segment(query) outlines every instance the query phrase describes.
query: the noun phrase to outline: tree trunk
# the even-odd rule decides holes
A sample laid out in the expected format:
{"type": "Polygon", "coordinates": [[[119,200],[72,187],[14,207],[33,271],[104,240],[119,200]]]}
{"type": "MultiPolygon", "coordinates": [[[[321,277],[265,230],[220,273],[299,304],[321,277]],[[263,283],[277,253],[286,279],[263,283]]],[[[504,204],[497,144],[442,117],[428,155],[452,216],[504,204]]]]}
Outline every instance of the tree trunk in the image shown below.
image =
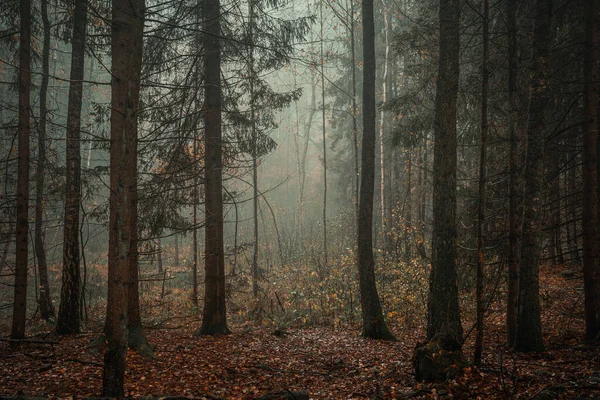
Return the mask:
{"type": "Polygon", "coordinates": [[[519,243],[519,232],[520,198],[522,194],[522,189],[519,171],[519,142],[520,138],[518,126],[518,113],[519,105],[517,93],[517,35],[516,12],[516,0],[508,0],[507,5],[508,56],[508,95],[509,105],[508,122],[510,147],[509,152],[509,205],[508,209],[509,219],[509,235],[508,258],[506,329],[507,333],[507,343],[513,344],[515,335],[518,291],[519,243]]]}
{"type": "Polygon", "coordinates": [[[220,14],[220,0],[203,0],[204,26],[204,45],[205,101],[204,110],[205,132],[205,219],[206,223],[205,234],[205,298],[202,325],[198,334],[203,335],[223,334],[231,332],[227,326],[226,311],[223,223],[222,177],[222,167],[221,104],[222,100],[220,73],[221,73],[220,14]]]}
{"type": "MultiPolygon", "coordinates": [[[[198,189],[199,182],[198,179],[198,175],[199,171],[196,169],[194,173],[193,206],[193,234],[192,238],[193,260],[193,270],[192,283],[193,287],[192,300],[193,305],[197,308],[198,304],[198,226],[198,220],[197,215],[199,198],[198,189]]],[[[199,165],[198,152],[198,141],[197,137],[193,137],[193,143],[194,165],[195,166],[199,165]]]]}
{"type": "Polygon", "coordinates": [[[411,149],[407,147],[404,151],[404,164],[406,176],[406,181],[407,185],[406,190],[406,194],[404,210],[404,222],[406,227],[405,234],[406,232],[405,250],[404,259],[409,263],[412,256],[412,253],[411,249],[413,236],[412,221],[412,170],[411,149]]]}
{"type": "Polygon", "coordinates": [[[320,2],[320,44],[321,66],[321,79],[322,83],[321,88],[322,112],[322,138],[323,142],[322,146],[323,152],[323,204],[322,213],[323,235],[323,247],[324,263],[323,265],[326,269],[328,262],[327,235],[327,157],[326,134],[325,101],[325,86],[324,63],[324,53],[323,44],[324,40],[323,31],[323,2],[320,2]]]}
{"type": "Polygon", "coordinates": [[[481,364],[483,346],[485,305],[484,302],[484,276],[485,256],[484,251],[485,241],[483,229],[485,220],[486,188],[487,136],[488,138],[488,117],[487,113],[488,103],[488,90],[489,72],[488,68],[489,58],[489,0],[484,0],[483,27],[483,50],[482,83],[481,126],[481,139],[479,169],[479,194],[477,228],[477,256],[476,289],[477,314],[476,319],[476,332],[474,356],[474,364],[478,366],[481,364]]]}
{"type": "MultiPolygon", "coordinates": [[[[198,305],[198,217],[199,187],[200,159],[198,153],[198,142],[200,134],[200,128],[193,138],[193,169],[194,173],[193,180],[193,226],[192,245],[193,259],[192,282],[192,303],[197,311],[198,305]]],[[[202,5],[201,0],[197,0],[196,5],[196,26],[198,31],[195,37],[197,49],[200,49],[202,44],[202,36],[201,32],[202,24],[202,5]]],[[[196,59],[195,74],[196,85],[200,87],[202,83],[201,74],[201,67],[200,58],[196,59]]],[[[202,105],[199,98],[198,93],[196,93],[195,102],[196,107],[195,112],[200,113],[202,105]]]]}
{"type": "Polygon", "coordinates": [[[597,339],[600,329],[598,302],[598,284],[599,276],[598,253],[598,197],[597,155],[598,127],[597,123],[598,79],[598,0],[586,0],[585,5],[586,31],[586,47],[584,71],[585,92],[584,109],[583,152],[583,212],[582,216],[583,238],[583,266],[584,278],[586,339],[591,341],[597,339]]]}
{"type": "Polygon", "coordinates": [[[542,217],[541,202],[544,167],[543,161],[544,143],[546,133],[545,118],[545,112],[548,101],[547,85],[548,79],[548,56],[550,39],[552,0],[537,0],[535,22],[533,38],[533,59],[531,67],[531,74],[526,159],[524,174],[523,224],[519,270],[519,291],[518,306],[514,347],[518,351],[543,351],[543,344],[540,313],[539,294],[539,273],[541,230],[542,217]]]}
{"type": "Polygon", "coordinates": [[[19,51],[19,92],[18,149],[17,197],[16,214],[16,246],[15,279],[13,311],[11,334],[11,339],[22,339],[25,335],[27,293],[28,247],[28,236],[29,164],[30,151],[29,147],[30,125],[30,97],[31,75],[30,57],[31,47],[31,5],[30,0],[20,0],[20,28],[19,51]]]}
{"type": "Polygon", "coordinates": [[[456,193],[457,171],[457,142],[456,127],[460,40],[459,36],[460,18],[459,0],[440,0],[440,55],[435,107],[435,123],[433,205],[432,271],[431,269],[427,336],[430,340],[437,334],[445,334],[455,337],[458,342],[462,343],[462,328],[458,303],[457,275],[456,270],[456,193]]]}
{"type": "Polygon", "coordinates": [[[163,271],[162,249],[162,247],[161,238],[159,237],[157,241],[156,249],[157,253],[157,264],[158,272],[160,275],[163,271]]]}
{"type": "Polygon", "coordinates": [[[84,64],[87,17],[87,2],[83,0],[76,0],[73,21],[72,51],[67,122],[66,157],[66,193],[65,197],[63,261],[61,297],[56,329],[57,334],[68,334],[80,332],[80,253],[79,230],[79,218],[81,195],[81,170],[80,137],[82,97],[83,91],[84,64]]]}
{"type": "Polygon", "coordinates": [[[249,62],[250,96],[251,127],[252,139],[252,170],[253,192],[253,207],[254,243],[252,265],[252,286],[254,301],[257,308],[255,318],[260,314],[260,307],[258,298],[259,290],[259,286],[258,282],[259,276],[258,264],[259,242],[258,211],[258,198],[259,194],[258,185],[258,179],[257,140],[255,100],[254,79],[256,79],[254,68],[253,26],[254,20],[254,5],[253,0],[249,0],[249,34],[250,38],[249,57],[249,62]]]}
{"type": "Polygon", "coordinates": [[[375,88],[375,36],[373,6],[373,0],[364,0],[362,4],[363,22],[363,41],[364,57],[363,80],[363,133],[360,184],[360,192],[358,230],[358,253],[359,287],[360,291],[363,323],[362,335],[371,339],[395,340],[384,319],[380,300],[377,291],[374,271],[375,265],[373,251],[373,211],[375,180],[375,149],[376,125],[375,88]]]}
{"type": "Polygon", "coordinates": [[[174,266],[177,267],[179,266],[179,239],[177,231],[174,235],[174,266]]]}
{"type": "MultiPolygon", "coordinates": [[[[382,243],[384,250],[384,255],[389,249],[389,242],[387,234],[390,226],[390,215],[388,215],[389,192],[388,187],[390,185],[388,169],[386,167],[387,159],[389,155],[386,151],[385,144],[385,139],[387,127],[387,112],[385,108],[381,108],[380,113],[379,131],[380,159],[380,197],[381,227],[382,243]]],[[[391,79],[389,62],[390,56],[390,22],[388,6],[384,0],[382,3],[382,10],[384,23],[385,49],[382,83],[382,106],[387,106],[389,94],[388,89],[388,83],[391,79]]]]}
{"type": "Polygon", "coordinates": [[[354,177],[353,181],[354,191],[354,207],[356,224],[358,223],[359,207],[359,187],[360,183],[359,164],[358,124],[358,112],[356,97],[357,99],[356,78],[356,65],[355,30],[354,0],[349,0],[350,6],[350,28],[351,62],[352,84],[352,115],[353,121],[352,141],[354,160],[354,177]]]}
{"type": "Polygon", "coordinates": [[[38,141],[38,159],[36,171],[36,189],[35,222],[34,234],[35,242],[35,252],[38,263],[38,269],[40,281],[39,287],[40,291],[38,302],[42,319],[48,321],[55,318],[55,312],[51,298],[43,230],[44,198],[45,175],[46,161],[46,119],[48,118],[47,105],[47,97],[49,77],[50,26],[48,15],[48,0],[41,0],[41,7],[43,29],[42,72],[40,91],[40,107],[38,141]]]}
{"type": "Polygon", "coordinates": [[[434,130],[435,134],[433,176],[433,224],[432,253],[428,310],[427,343],[415,348],[414,363],[417,380],[432,381],[445,380],[455,376],[467,365],[462,354],[463,334],[458,301],[456,261],[456,247],[457,235],[456,226],[457,162],[457,100],[459,81],[460,33],[460,2],[456,0],[440,0],[439,16],[440,20],[440,51],[439,68],[436,87],[434,130]],[[435,357],[442,353],[444,357],[435,357]]]}
{"type": "Polygon", "coordinates": [[[131,232],[137,221],[137,210],[133,209],[137,202],[137,121],[139,105],[140,73],[143,30],[145,5],[143,0],[112,0],[112,36],[111,40],[112,60],[111,136],[110,157],[110,198],[108,278],[108,295],[105,332],[108,338],[108,349],[104,355],[103,396],[120,398],[124,396],[124,376],[128,343],[128,306],[130,295],[132,267],[137,268],[137,264],[132,262],[133,257],[137,257],[137,232],[131,232]]]}

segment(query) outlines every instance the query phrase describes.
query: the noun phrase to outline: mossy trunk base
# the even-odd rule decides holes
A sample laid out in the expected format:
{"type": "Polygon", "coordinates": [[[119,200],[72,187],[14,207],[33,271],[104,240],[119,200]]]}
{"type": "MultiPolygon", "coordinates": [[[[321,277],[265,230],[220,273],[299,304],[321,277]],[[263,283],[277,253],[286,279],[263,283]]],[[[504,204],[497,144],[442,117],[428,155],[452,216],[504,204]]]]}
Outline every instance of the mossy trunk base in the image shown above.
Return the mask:
{"type": "Polygon", "coordinates": [[[413,363],[415,370],[415,377],[418,382],[443,382],[447,380],[456,378],[468,364],[462,353],[460,342],[450,335],[436,335],[428,342],[419,344],[415,349],[413,357],[413,363]]]}
{"type": "Polygon", "coordinates": [[[129,348],[138,352],[142,355],[151,359],[155,359],[154,351],[152,346],[148,343],[147,337],[141,327],[129,327],[129,333],[128,344],[129,348]]]}

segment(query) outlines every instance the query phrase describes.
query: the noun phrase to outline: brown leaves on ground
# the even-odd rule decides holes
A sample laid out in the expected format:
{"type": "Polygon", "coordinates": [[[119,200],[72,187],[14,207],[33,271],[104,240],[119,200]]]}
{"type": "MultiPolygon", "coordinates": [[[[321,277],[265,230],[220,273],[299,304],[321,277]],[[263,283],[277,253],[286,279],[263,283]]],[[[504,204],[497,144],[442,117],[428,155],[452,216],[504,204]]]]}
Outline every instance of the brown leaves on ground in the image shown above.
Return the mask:
{"type": "MultiPolygon", "coordinates": [[[[421,337],[421,331],[394,326],[399,342],[378,342],[357,337],[358,327],[354,326],[339,330],[328,328],[303,328],[289,329],[279,336],[272,335],[273,328],[249,323],[233,325],[232,335],[198,338],[193,336],[200,323],[192,318],[181,326],[148,331],[148,338],[155,348],[156,360],[147,359],[133,352],[129,353],[125,392],[130,396],[174,396],[197,397],[209,395],[230,399],[251,399],[273,392],[285,390],[307,390],[313,399],[438,398],[530,398],[543,399],[600,398],[600,353],[598,348],[581,344],[580,339],[583,335],[582,314],[581,279],[561,275],[563,268],[547,268],[543,270],[541,295],[544,314],[545,340],[548,351],[542,354],[514,354],[504,344],[504,318],[502,301],[495,302],[488,312],[484,361],[481,369],[468,368],[461,377],[443,384],[415,384],[411,359],[414,346],[421,337]]],[[[15,346],[5,342],[0,343],[0,396],[17,395],[64,397],[101,395],[102,355],[92,351],[87,345],[98,336],[90,333],[68,337],[46,337],[59,343],[26,343],[15,346]]],[[[468,338],[464,351],[467,358],[472,356],[472,338],[468,338]]],[[[465,328],[471,323],[470,313],[466,310],[465,328]]]]}
{"type": "MultiPolygon", "coordinates": [[[[276,338],[266,327],[256,328],[249,325],[235,327],[237,332],[230,335],[198,338],[193,337],[195,323],[184,328],[149,332],[149,341],[155,345],[156,360],[146,359],[132,352],[128,354],[126,394],[130,396],[161,396],[172,395],[196,397],[206,394],[228,398],[251,399],[270,392],[284,389],[309,391],[312,398],[370,398],[376,395],[382,396],[392,388],[386,384],[393,380],[393,386],[409,389],[412,384],[409,367],[411,348],[402,344],[365,340],[348,333],[323,328],[290,330],[286,336],[276,338]],[[397,370],[405,379],[398,380],[397,370]]],[[[75,337],[58,338],[59,344],[55,346],[26,344],[14,349],[3,343],[0,348],[0,395],[11,395],[19,392],[34,396],[98,396],[101,390],[102,356],[91,352],[87,346],[94,335],[82,335],[75,337]]]]}

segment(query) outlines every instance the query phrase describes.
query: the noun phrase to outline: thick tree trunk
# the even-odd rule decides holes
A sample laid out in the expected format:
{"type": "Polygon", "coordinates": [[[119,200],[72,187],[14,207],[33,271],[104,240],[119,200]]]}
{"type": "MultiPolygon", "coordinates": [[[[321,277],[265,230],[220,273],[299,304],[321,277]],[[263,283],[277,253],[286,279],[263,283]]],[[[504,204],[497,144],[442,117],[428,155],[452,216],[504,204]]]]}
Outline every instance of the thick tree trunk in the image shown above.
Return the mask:
{"type": "Polygon", "coordinates": [[[584,71],[585,92],[584,111],[583,148],[582,154],[583,162],[583,210],[582,217],[583,239],[583,264],[584,280],[586,340],[596,340],[600,332],[599,309],[598,297],[599,298],[598,286],[600,275],[598,260],[598,197],[597,155],[598,127],[597,122],[598,82],[598,0],[586,0],[584,9],[586,21],[586,47],[584,71]]]}
{"type": "Polygon", "coordinates": [[[83,0],[76,0],[75,5],[71,63],[66,142],[66,185],[63,245],[63,262],[61,296],[56,329],[57,334],[68,334],[80,332],[80,253],[79,230],[79,218],[81,195],[81,174],[80,133],[84,70],[85,47],[87,18],[87,2],[83,0]]]}
{"type": "Polygon", "coordinates": [[[221,106],[222,98],[220,74],[221,73],[220,14],[220,0],[203,0],[204,24],[204,44],[205,58],[204,62],[205,84],[205,103],[204,107],[205,137],[205,217],[206,224],[205,232],[205,298],[202,325],[198,334],[203,335],[223,334],[231,332],[227,326],[226,311],[223,223],[222,178],[222,165],[221,106]]]}
{"type": "Polygon", "coordinates": [[[43,39],[42,62],[42,77],[40,89],[40,107],[38,141],[38,159],[36,171],[36,189],[35,222],[34,234],[35,242],[35,252],[38,264],[39,282],[39,290],[40,290],[38,302],[42,319],[48,321],[55,318],[55,312],[51,298],[43,230],[44,199],[44,195],[46,159],[46,119],[48,118],[47,105],[47,97],[49,77],[50,28],[50,24],[48,14],[48,0],[41,0],[41,9],[44,35],[43,39]]]}
{"type": "Polygon", "coordinates": [[[28,222],[29,178],[29,165],[30,151],[29,147],[30,125],[30,97],[31,75],[30,57],[31,47],[31,5],[30,0],[20,0],[20,28],[19,51],[19,93],[18,146],[17,200],[16,211],[16,246],[15,279],[12,326],[11,331],[11,339],[23,339],[25,334],[27,292],[28,254],[28,222]]]}
{"type": "Polygon", "coordinates": [[[458,0],[440,0],[440,56],[435,105],[435,126],[433,202],[433,210],[432,269],[430,279],[428,322],[427,336],[429,340],[439,333],[454,336],[458,342],[462,343],[462,328],[458,303],[458,296],[456,266],[456,193],[457,171],[457,145],[456,126],[460,39],[459,40],[460,8],[458,0]]]}
{"type": "Polygon", "coordinates": [[[460,31],[460,2],[456,0],[440,0],[440,52],[439,67],[436,90],[434,130],[435,134],[433,176],[433,217],[432,262],[428,306],[427,343],[419,346],[415,349],[414,362],[417,380],[434,381],[444,380],[456,376],[466,365],[462,352],[463,332],[459,311],[456,264],[456,243],[457,239],[456,224],[457,160],[457,100],[459,81],[460,31]]]}
{"type": "Polygon", "coordinates": [[[113,0],[111,49],[112,53],[112,77],[110,171],[109,265],[108,294],[105,333],[108,338],[108,349],[104,356],[103,396],[121,398],[124,394],[124,376],[128,343],[128,308],[130,287],[138,282],[130,282],[133,266],[137,269],[137,264],[132,265],[132,258],[137,256],[137,232],[131,232],[137,221],[137,210],[133,209],[137,201],[137,124],[139,101],[141,54],[145,5],[143,0],[113,0]]]}
{"type": "Polygon", "coordinates": [[[484,248],[485,244],[484,231],[486,195],[486,173],[487,151],[488,123],[488,93],[489,71],[488,67],[489,59],[489,0],[484,0],[483,27],[483,50],[482,83],[481,126],[481,138],[479,168],[479,196],[477,227],[477,260],[476,283],[476,301],[477,305],[476,328],[476,332],[474,356],[474,364],[479,366],[481,362],[483,347],[485,302],[484,301],[484,273],[485,259],[484,248]]]}
{"type": "Polygon", "coordinates": [[[527,145],[524,178],[523,224],[519,270],[519,294],[514,348],[518,351],[540,351],[544,349],[542,336],[539,297],[539,271],[541,239],[542,229],[541,230],[542,217],[541,202],[544,168],[544,142],[546,133],[545,112],[548,101],[547,87],[548,83],[548,56],[550,39],[552,0],[537,0],[535,22],[533,38],[533,59],[531,67],[529,110],[529,116],[527,130],[527,145]]]}
{"type": "Polygon", "coordinates": [[[362,4],[363,20],[363,40],[364,58],[363,81],[363,130],[362,153],[358,230],[358,255],[359,285],[361,300],[363,327],[362,335],[369,338],[387,340],[395,339],[385,322],[379,297],[377,291],[374,271],[375,265],[373,251],[373,209],[375,182],[375,151],[376,125],[375,88],[375,46],[374,41],[375,35],[373,9],[373,0],[364,0],[362,4]]]}

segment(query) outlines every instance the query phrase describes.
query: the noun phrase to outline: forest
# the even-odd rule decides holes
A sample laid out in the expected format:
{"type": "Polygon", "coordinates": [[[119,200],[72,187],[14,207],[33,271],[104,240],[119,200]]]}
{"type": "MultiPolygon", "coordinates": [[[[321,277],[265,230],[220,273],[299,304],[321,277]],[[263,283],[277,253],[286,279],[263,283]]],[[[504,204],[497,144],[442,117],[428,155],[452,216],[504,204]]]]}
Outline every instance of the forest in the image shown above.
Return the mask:
{"type": "Polygon", "coordinates": [[[0,15],[0,399],[85,398],[206,399],[600,399],[600,199],[599,0],[1,0],[0,15]]]}

